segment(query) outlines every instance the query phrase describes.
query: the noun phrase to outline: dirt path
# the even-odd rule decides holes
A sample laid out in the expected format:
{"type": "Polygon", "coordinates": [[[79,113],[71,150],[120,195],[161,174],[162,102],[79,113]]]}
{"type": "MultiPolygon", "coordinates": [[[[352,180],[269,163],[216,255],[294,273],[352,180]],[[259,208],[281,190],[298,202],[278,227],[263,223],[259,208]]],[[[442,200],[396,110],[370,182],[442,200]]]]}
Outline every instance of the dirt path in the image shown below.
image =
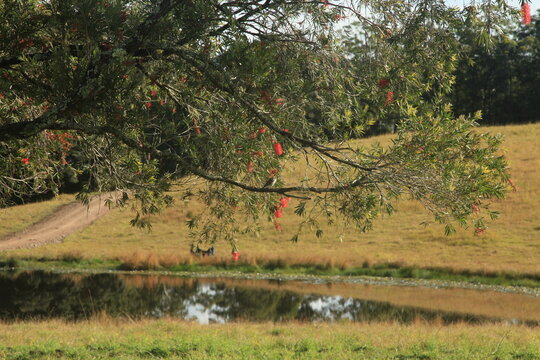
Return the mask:
{"type": "Polygon", "coordinates": [[[88,207],[77,201],[62,206],[53,213],[22,231],[0,238],[0,251],[27,248],[32,248],[42,246],[46,244],[61,242],[67,236],[89,225],[94,221],[107,213],[109,209],[105,204],[105,199],[111,198],[112,194],[103,194],[93,198],[88,207]]]}

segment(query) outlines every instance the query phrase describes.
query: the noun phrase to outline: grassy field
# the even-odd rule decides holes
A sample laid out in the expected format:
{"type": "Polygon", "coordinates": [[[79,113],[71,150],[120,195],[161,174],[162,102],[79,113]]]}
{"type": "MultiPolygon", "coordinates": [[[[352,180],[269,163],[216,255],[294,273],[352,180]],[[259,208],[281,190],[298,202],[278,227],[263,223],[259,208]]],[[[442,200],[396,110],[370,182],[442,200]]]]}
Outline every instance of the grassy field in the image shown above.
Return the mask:
{"type": "Polygon", "coordinates": [[[253,324],[201,325],[166,319],[141,321],[136,323],[120,322],[106,318],[80,323],[65,323],[60,321],[30,322],[11,324],[0,324],[0,358],[8,360],[25,359],[151,359],[159,358],[176,359],[457,359],[540,359],[540,331],[524,327],[506,326],[481,326],[456,325],[444,327],[419,323],[408,326],[392,324],[324,323],[308,325],[295,323],[277,324],[273,323],[253,324]]]}
{"type": "MultiPolygon", "coordinates": [[[[433,268],[450,272],[529,274],[535,277],[540,276],[540,205],[537,200],[540,196],[540,124],[483,128],[480,130],[505,134],[504,151],[510,162],[512,177],[517,186],[517,192],[510,192],[507,198],[494,204],[493,208],[502,212],[501,218],[491,224],[487,232],[480,236],[475,236],[472,229],[459,230],[457,234],[447,237],[440,225],[421,226],[421,222],[431,219],[418,203],[406,200],[400,201],[395,216],[380,218],[370,233],[360,233],[354,230],[323,226],[324,235],[320,240],[310,233],[301,236],[298,244],[288,241],[298,228],[299,220],[293,213],[294,201],[289,209],[284,209],[283,231],[278,233],[270,222],[258,238],[238,238],[242,262],[248,265],[274,264],[281,265],[307,264],[326,269],[333,268],[345,270],[355,268],[373,269],[378,264],[391,264],[390,268],[433,268]]],[[[129,265],[147,267],[173,266],[198,262],[189,256],[190,241],[185,221],[200,208],[196,203],[185,204],[178,202],[153,219],[153,230],[149,232],[133,228],[128,224],[132,214],[129,210],[116,209],[87,228],[66,238],[63,243],[45,246],[40,248],[7,252],[3,257],[32,258],[80,258],[119,261],[129,265]]],[[[35,220],[67,198],[0,210],[0,233],[19,229],[31,219],[35,220]],[[17,219],[13,226],[10,219],[17,219]]],[[[216,246],[218,256],[210,260],[204,258],[203,265],[230,263],[230,245],[219,242],[216,246]]],[[[389,142],[390,135],[361,140],[364,142],[389,142]]]]}
{"type": "Polygon", "coordinates": [[[51,200],[32,203],[6,208],[0,208],[0,238],[8,234],[22,230],[51,214],[53,212],[59,207],[75,200],[75,195],[62,194],[51,200]]]}

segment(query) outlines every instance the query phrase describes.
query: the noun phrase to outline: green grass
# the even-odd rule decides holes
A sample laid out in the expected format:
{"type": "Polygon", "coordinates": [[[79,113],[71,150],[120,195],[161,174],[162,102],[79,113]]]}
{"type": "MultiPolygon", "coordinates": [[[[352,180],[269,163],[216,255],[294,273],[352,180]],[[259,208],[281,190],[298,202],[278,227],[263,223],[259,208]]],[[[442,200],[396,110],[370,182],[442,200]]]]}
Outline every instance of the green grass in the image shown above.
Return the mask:
{"type": "Polygon", "coordinates": [[[255,324],[200,325],[167,319],[159,320],[147,320],[135,323],[119,322],[106,318],[101,320],[73,324],[56,321],[33,323],[0,324],[0,358],[7,360],[38,359],[457,359],[540,359],[540,331],[536,329],[498,325],[475,326],[459,325],[444,327],[419,323],[410,326],[390,324],[324,323],[311,325],[294,323],[280,324],[269,323],[255,324]]]}
{"type": "MultiPolygon", "coordinates": [[[[518,192],[510,192],[507,199],[495,202],[491,209],[501,211],[502,215],[482,236],[475,236],[472,229],[461,230],[449,237],[444,236],[444,229],[439,225],[422,226],[422,222],[431,218],[417,202],[406,200],[397,203],[397,214],[378,219],[373,230],[364,234],[350,228],[342,229],[323,224],[323,237],[318,239],[313,232],[301,234],[299,243],[289,242],[302,220],[293,214],[294,202],[284,212],[282,232],[277,232],[271,223],[266,224],[259,237],[239,237],[238,242],[242,260],[246,263],[244,271],[266,270],[317,273],[367,274],[389,276],[420,276],[444,278],[460,276],[470,279],[480,277],[493,281],[512,282],[519,278],[526,283],[538,281],[540,258],[540,204],[537,200],[540,196],[540,124],[515,126],[480,128],[494,133],[501,132],[506,136],[505,151],[511,166],[510,172],[518,188],[518,192]],[[399,264],[397,269],[386,269],[387,264],[399,264]],[[280,265],[270,269],[272,263],[280,265]]],[[[153,219],[153,230],[149,232],[130,227],[129,221],[133,214],[127,209],[115,209],[88,227],[67,237],[63,243],[52,244],[38,248],[6,252],[2,256],[4,260],[10,257],[21,259],[59,259],[72,256],[126,264],[151,268],[173,268],[179,264],[195,264],[190,269],[202,267],[209,269],[229,260],[230,245],[221,241],[216,244],[218,255],[214,261],[189,259],[190,240],[185,222],[202,207],[194,201],[186,205],[178,198],[176,204],[153,219]]],[[[42,206],[52,206],[47,203],[4,209],[0,211],[0,224],[9,228],[11,219],[23,216],[34,219],[42,206]]],[[[376,142],[388,143],[392,137],[388,135],[358,141],[364,143],[376,142]]]]}

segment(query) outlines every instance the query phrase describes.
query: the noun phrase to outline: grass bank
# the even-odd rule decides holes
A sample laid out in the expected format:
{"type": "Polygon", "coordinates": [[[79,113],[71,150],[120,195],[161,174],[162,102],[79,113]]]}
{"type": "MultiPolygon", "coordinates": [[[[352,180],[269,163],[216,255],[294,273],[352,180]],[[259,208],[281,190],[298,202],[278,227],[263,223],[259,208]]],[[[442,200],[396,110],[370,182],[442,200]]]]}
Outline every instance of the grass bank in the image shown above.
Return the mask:
{"type": "Polygon", "coordinates": [[[255,274],[270,274],[274,276],[295,276],[302,275],[350,277],[361,276],[402,279],[451,281],[457,283],[465,283],[485,285],[540,288],[540,273],[523,273],[496,271],[474,271],[467,269],[461,269],[434,267],[425,268],[413,267],[398,263],[384,263],[372,264],[365,261],[357,267],[353,266],[335,263],[330,260],[321,263],[295,260],[248,258],[234,262],[229,258],[220,257],[214,258],[183,258],[161,257],[151,253],[147,255],[139,253],[131,256],[116,260],[88,259],[73,254],[69,254],[56,258],[30,258],[26,259],[6,258],[0,258],[0,269],[43,270],[60,270],[71,271],[75,270],[106,271],[145,271],[173,273],[199,273],[214,272],[224,275],[228,273],[255,274]]]}
{"type": "MultiPolygon", "coordinates": [[[[234,268],[238,271],[268,271],[303,272],[319,274],[368,275],[402,277],[419,277],[481,281],[502,281],[506,284],[537,284],[540,276],[540,204],[537,200],[540,196],[540,124],[514,126],[481,128],[480,131],[505,134],[504,152],[510,163],[512,177],[517,186],[517,192],[510,192],[507,198],[493,204],[492,209],[500,211],[502,215],[482,236],[475,236],[473,229],[464,229],[449,237],[444,236],[442,227],[436,224],[422,226],[422,222],[430,219],[430,215],[416,202],[404,199],[397,204],[395,215],[378,219],[373,230],[364,234],[352,229],[335,228],[330,225],[322,225],[323,235],[320,239],[310,232],[301,235],[298,244],[289,241],[302,221],[293,214],[295,203],[291,202],[291,208],[285,209],[282,224],[283,231],[276,231],[272,223],[264,225],[259,237],[239,237],[238,241],[242,263],[234,268]]],[[[77,267],[81,263],[113,263],[124,268],[152,268],[194,270],[229,269],[230,245],[222,242],[216,244],[218,259],[212,261],[191,259],[189,253],[191,240],[185,222],[202,208],[197,202],[183,203],[178,194],[172,194],[178,197],[175,205],[152,219],[154,228],[150,233],[130,227],[129,221],[133,214],[129,210],[115,209],[88,227],[67,237],[63,242],[32,249],[8,251],[0,256],[6,261],[11,257],[28,261],[73,259],[64,265],[77,267]]],[[[14,219],[20,219],[13,229],[20,229],[25,222],[39,218],[43,212],[40,207],[54,205],[45,202],[0,210],[0,221],[5,233],[14,219]]],[[[374,142],[390,142],[391,136],[380,136],[358,141],[363,144],[374,142]]]]}
{"type": "Polygon", "coordinates": [[[539,329],[501,325],[485,325],[481,326],[457,325],[443,327],[420,323],[408,326],[389,323],[378,324],[338,323],[303,324],[299,323],[278,324],[274,323],[252,324],[202,325],[167,319],[157,320],[146,320],[135,323],[105,318],[81,323],[67,323],[59,321],[49,321],[36,323],[28,322],[9,324],[0,324],[0,358],[8,360],[23,359],[147,359],[155,358],[182,359],[389,359],[540,359],[540,333],[539,329]]]}

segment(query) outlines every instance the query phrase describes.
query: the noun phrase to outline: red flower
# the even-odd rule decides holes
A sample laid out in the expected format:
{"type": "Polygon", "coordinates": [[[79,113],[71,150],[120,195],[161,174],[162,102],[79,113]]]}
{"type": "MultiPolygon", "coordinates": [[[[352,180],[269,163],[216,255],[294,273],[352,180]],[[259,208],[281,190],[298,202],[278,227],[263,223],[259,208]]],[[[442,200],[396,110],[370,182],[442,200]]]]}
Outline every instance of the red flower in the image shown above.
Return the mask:
{"type": "Polygon", "coordinates": [[[277,98],[276,100],[275,98],[275,103],[278,105],[283,105],[283,104],[285,100],[282,98],[277,98]]]}
{"type": "Polygon", "coordinates": [[[522,20],[522,24],[526,25],[530,23],[531,21],[530,5],[528,3],[524,2],[523,2],[521,6],[521,12],[522,20]]]}
{"type": "Polygon", "coordinates": [[[251,161],[250,160],[247,164],[246,169],[247,167],[247,172],[250,173],[253,171],[254,167],[254,163],[251,161]]]}
{"type": "Polygon", "coordinates": [[[388,79],[380,79],[378,83],[379,87],[381,88],[385,88],[390,84],[390,80],[388,79]]]}
{"type": "Polygon", "coordinates": [[[29,164],[29,158],[22,158],[21,161],[23,165],[25,165],[29,164]]]}
{"type": "Polygon", "coordinates": [[[288,206],[288,204],[291,199],[290,197],[283,197],[281,198],[280,199],[280,206],[283,208],[287,208],[288,206]]]}
{"type": "Polygon", "coordinates": [[[172,111],[172,113],[176,113],[177,112],[176,108],[173,108],[172,111]]]}
{"type": "Polygon", "coordinates": [[[282,227],[281,225],[278,221],[274,221],[274,226],[277,232],[278,231],[282,231],[282,227]]]}
{"type": "Polygon", "coordinates": [[[280,207],[279,207],[275,210],[274,214],[274,217],[277,218],[281,218],[282,216],[282,211],[280,207]]]}
{"type": "Polygon", "coordinates": [[[239,252],[237,251],[233,251],[232,253],[233,259],[234,261],[238,261],[239,259],[239,252]]]}
{"type": "Polygon", "coordinates": [[[150,102],[146,102],[145,105],[146,108],[149,109],[152,107],[152,103],[150,102]]]}
{"type": "Polygon", "coordinates": [[[253,152],[253,155],[257,157],[261,157],[265,154],[264,153],[260,151],[255,151],[257,152],[253,152]]]}
{"type": "Polygon", "coordinates": [[[182,76],[180,79],[180,80],[182,83],[186,83],[188,79],[187,78],[186,76],[182,76]]]}
{"type": "Polygon", "coordinates": [[[256,133],[252,131],[251,133],[250,131],[249,138],[254,139],[258,136],[257,135],[256,133]]]}
{"type": "Polygon", "coordinates": [[[517,188],[513,181],[510,179],[508,179],[508,182],[511,187],[512,187],[513,191],[517,191],[517,188]]]}
{"type": "Polygon", "coordinates": [[[483,234],[486,230],[487,229],[481,228],[475,228],[474,234],[476,235],[474,236],[479,236],[483,234]]]}
{"type": "Polygon", "coordinates": [[[201,130],[200,127],[196,126],[195,127],[195,132],[198,136],[199,135],[201,134],[201,130]]]}
{"type": "Polygon", "coordinates": [[[282,147],[280,143],[276,142],[273,145],[274,150],[276,154],[276,155],[281,156],[283,153],[282,147]]]}
{"type": "Polygon", "coordinates": [[[261,127],[258,131],[259,134],[263,134],[266,133],[267,129],[265,127],[261,127]]]}
{"type": "Polygon", "coordinates": [[[4,97],[4,96],[1,92],[0,94],[0,99],[3,99],[4,97]]]}
{"type": "Polygon", "coordinates": [[[394,93],[393,91],[389,91],[386,93],[385,100],[385,104],[388,105],[392,103],[393,101],[394,93]]]}
{"type": "Polygon", "coordinates": [[[151,93],[152,98],[153,97],[157,95],[157,91],[155,90],[151,90],[150,95],[151,93]]]}
{"type": "Polygon", "coordinates": [[[164,99],[160,99],[159,102],[159,103],[162,107],[165,103],[165,100],[164,99]]]}
{"type": "Polygon", "coordinates": [[[270,169],[269,168],[268,173],[273,176],[277,174],[278,172],[278,170],[276,169],[270,169]]]}

